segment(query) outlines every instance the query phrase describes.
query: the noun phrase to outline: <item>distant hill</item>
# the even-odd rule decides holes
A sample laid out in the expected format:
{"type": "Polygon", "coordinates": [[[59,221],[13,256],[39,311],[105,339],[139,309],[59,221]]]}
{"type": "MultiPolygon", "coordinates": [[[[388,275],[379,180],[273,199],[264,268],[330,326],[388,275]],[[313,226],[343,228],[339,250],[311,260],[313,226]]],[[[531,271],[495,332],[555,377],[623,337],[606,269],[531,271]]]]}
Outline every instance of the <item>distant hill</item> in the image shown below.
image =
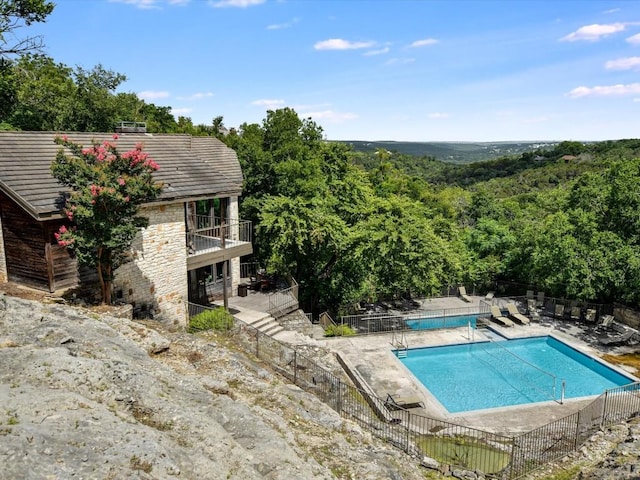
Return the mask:
{"type": "Polygon", "coordinates": [[[505,156],[516,155],[541,149],[552,149],[560,142],[544,141],[500,142],[409,142],[387,141],[349,141],[337,141],[352,145],[355,151],[364,152],[373,152],[379,149],[385,149],[391,152],[421,157],[428,156],[447,163],[464,164],[490,160],[505,156]]]}

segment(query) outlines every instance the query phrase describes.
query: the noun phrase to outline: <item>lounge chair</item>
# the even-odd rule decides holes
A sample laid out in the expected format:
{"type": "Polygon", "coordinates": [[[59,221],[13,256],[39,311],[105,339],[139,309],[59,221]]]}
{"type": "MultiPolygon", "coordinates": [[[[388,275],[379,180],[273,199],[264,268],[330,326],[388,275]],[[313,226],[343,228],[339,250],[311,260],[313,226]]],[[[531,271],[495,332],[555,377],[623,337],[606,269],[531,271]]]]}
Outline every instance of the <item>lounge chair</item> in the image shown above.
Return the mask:
{"type": "Polygon", "coordinates": [[[590,323],[595,324],[596,320],[597,313],[595,309],[587,309],[585,315],[584,319],[585,323],[590,323]]]}
{"type": "Polygon", "coordinates": [[[603,345],[610,346],[616,346],[625,344],[629,342],[636,332],[631,330],[609,336],[603,336],[598,338],[599,343],[603,345]]]}
{"type": "Polygon", "coordinates": [[[613,315],[607,314],[608,315],[603,315],[600,320],[600,322],[596,327],[596,329],[601,330],[605,330],[610,329],[612,325],[614,322],[615,318],[613,315]]]}
{"type": "Polygon", "coordinates": [[[510,319],[502,315],[502,313],[497,305],[493,305],[495,306],[491,306],[491,318],[495,321],[499,323],[504,326],[511,327],[516,324],[510,319]]]}
{"type": "Polygon", "coordinates": [[[555,305],[554,316],[556,318],[563,318],[564,316],[565,305],[563,304],[557,304],[555,305]]]}
{"type": "Polygon", "coordinates": [[[507,303],[508,317],[512,319],[521,324],[526,325],[530,323],[530,319],[524,315],[520,313],[517,307],[514,303],[507,303]]]}
{"type": "Polygon", "coordinates": [[[388,394],[385,402],[385,406],[390,410],[402,410],[412,408],[426,408],[420,397],[416,395],[407,395],[393,394],[395,395],[388,394]]]}
{"type": "Polygon", "coordinates": [[[487,293],[485,297],[485,301],[492,301],[495,295],[495,292],[491,291],[487,293]]]}
{"type": "Polygon", "coordinates": [[[534,298],[534,291],[532,290],[527,290],[526,294],[526,298],[529,299],[533,300],[534,298]]]}
{"type": "Polygon", "coordinates": [[[577,306],[572,306],[571,309],[570,316],[571,320],[579,321],[581,318],[581,308],[577,306]]]}
{"type": "Polygon", "coordinates": [[[470,297],[468,296],[466,292],[466,288],[464,286],[460,286],[458,289],[459,296],[462,300],[466,302],[470,302],[472,301],[470,297]]]}
{"type": "Polygon", "coordinates": [[[537,293],[537,306],[542,307],[544,306],[545,298],[545,292],[541,291],[537,293]]]}

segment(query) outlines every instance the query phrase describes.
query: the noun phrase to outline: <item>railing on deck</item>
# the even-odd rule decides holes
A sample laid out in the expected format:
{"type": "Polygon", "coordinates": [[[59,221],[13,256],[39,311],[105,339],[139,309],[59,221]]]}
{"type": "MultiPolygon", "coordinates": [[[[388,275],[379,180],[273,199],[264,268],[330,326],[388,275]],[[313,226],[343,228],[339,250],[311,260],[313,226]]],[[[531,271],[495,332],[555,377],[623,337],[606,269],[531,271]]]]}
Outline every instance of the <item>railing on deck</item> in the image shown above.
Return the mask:
{"type": "Polygon", "coordinates": [[[219,223],[220,218],[200,215],[191,215],[188,219],[188,230],[186,236],[187,247],[189,255],[193,255],[213,250],[217,250],[237,246],[242,243],[250,243],[252,238],[251,229],[251,222],[247,221],[230,219],[223,223],[219,223]]]}
{"type": "Polygon", "coordinates": [[[415,321],[424,320],[429,329],[459,327],[462,325],[450,323],[452,319],[457,316],[478,314],[479,315],[488,315],[490,310],[489,305],[481,302],[479,306],[475,306],[430,310],[420,310],[409,313],[397,313],[395,314],[387,312],[371,313],[356,315],[346,315],[340,317],[339,323],[347,325],[359,334],[366,334],[392,332],[406,330],[413,330],[406,321],[415,321]]]}
{"type": "MultiPolygon", "coordinates": [[[[295,347],[279,341],[238,319],[230,332],[231,338],[243,349],[269,365],[274,370],[302,389],[312,393],[340,414],[356,422],[371,433],[416,458],[430,457],[441,463],[473,471],[481,471],[489,478],[516,479],[576,450],[598,430],[637,416],[640,412],[640,382],[607,390],[588,405],[579,411],[518,436],[502,435],[416,414],[408,410],[389,409],[385,400],[376,396],[362,385],[352,385],[298,352],[295,347]]],[[[210,307],[188,304],[188,313],[191,317],[210,307]]]]}
{"type": "Polygon", "coordinates": [[[299,305],[298,298],[298,283],[291,277],[291,286],[285,289],[276,291],[276,292],[269,294],[269,302],[268,313],[276,319],[281,317],[294,310],[298,309],[299,305]]]}

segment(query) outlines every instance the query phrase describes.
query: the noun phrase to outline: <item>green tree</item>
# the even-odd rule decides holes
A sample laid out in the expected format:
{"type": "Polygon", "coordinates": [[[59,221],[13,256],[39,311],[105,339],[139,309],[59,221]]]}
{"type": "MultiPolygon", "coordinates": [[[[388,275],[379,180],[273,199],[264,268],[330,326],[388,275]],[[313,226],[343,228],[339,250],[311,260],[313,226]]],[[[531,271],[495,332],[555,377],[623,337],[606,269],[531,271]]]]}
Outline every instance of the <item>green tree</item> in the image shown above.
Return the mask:
{"type": "Polygon", "coordinates": [[[79,263],[97,268],[103,303],[111,304],[111,286],[115,269],[126,260],[131,245],[140,228],[148,225],[148,220],[138,214],[140,205],[157,198],[163,187],[154,181],[152,174],[159,166],[139,146],[122,154],[118,151],[114,142],[105,141],[101,144],[97,143],[87,148],[73,142],[65,136],[56,138],[56,143],[62,146],[51,166],[53,176],[71,190],[65,198],[64,210],[71,224],[71,228],[63,226],[56,235],[59,243],[75,253],[79,263]],[[67,154],[65,148],[72,153],[67,154]]]}
{"type": "Polygon", "coordinates": [[[44,22],[46,18],[54,9],[54,3],[43,0],[0,0],[0,57],[5,58],[11,55],[19,55],[27,52],[36,51],[43,47],[43,40],[41,36],[31,36],[21,37],[16,34],[16,30],[29,25],[35,22],[44,22]]]}

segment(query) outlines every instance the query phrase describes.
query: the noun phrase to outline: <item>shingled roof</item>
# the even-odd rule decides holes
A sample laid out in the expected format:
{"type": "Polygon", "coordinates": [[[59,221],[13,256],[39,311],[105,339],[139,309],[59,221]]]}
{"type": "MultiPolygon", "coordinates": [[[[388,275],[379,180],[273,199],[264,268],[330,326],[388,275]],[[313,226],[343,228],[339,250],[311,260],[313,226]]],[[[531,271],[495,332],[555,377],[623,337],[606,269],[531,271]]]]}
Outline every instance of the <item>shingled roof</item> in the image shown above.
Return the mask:
{"type": "MultiPolygon", "coordinates": [[[[143,148],[160,167],[153,175],[156,180],[163,183],[164,187],[158,201],[166,201],[233,196],[241,195],[242,175],[236,153],[214,137],[193,137],[189,135],[163,135],[132,133],[121,133],[116,143],[120,152],[126,152],[142,142],[143,148]]],[[[63,134],[52,132],[0,132],[0,190],[16,202],[36,219],[42,219],[59,216],[61,212],[57,204],[61,194],[66,188],[52,176],[50,167],[60,147],[54,143],[55,136],[63,134]]],[[[113,141],[111,133],[80,133],[66,132],[69,139],[84,146],[90,146],[93,142],[113,141]]]]}

